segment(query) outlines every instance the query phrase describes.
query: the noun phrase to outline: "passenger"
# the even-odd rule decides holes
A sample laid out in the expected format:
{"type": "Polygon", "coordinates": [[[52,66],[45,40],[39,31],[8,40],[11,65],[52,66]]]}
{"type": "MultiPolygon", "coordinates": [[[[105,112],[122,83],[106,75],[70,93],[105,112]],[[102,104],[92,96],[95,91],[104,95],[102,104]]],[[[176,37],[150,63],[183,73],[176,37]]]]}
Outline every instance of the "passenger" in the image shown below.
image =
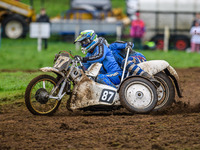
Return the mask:
{"type": "Polygon", "coordinates": [[[104,44],[104,38],[98,38],[96,33],[92,30],[85,30],[80,33],[80,34],[76,39],[74,43],[78,42],[80,43],[82,47],[82,51],[84,54],[87,53],[85,57],[82,57],[77,55],[74,57],[79,57],[83,63],[83,65],[87,68],[89,68],[90,65],[96,62],[102,63],[102,66],[100,70],[100,74],[97,76],[96,81],[99,83],[106,84],[108,85],[116,88],[116,85],[120,84],[121,77],[122,73],[122,69],[120,68],[113,55],[109,48],[104,44]]]}
{"type": "Polygon", "coordinates": [[[120,42],[115,42],[109,45],[109,47],[113,54],[117,62],[122,69],[124,66],[125,59],[127,51],[126,50],[127,45],[128,45],[132,48],[130,50],[128,59],[126,67],[126,71],[129,72],[129,76],[132,75],[138,75],[143,76],[149,79],[157,85],[155,86],[159,86],[159,85],[158,81],[153,78],[152,76],[137,65],[138,64],[146,61],[146,57],[141,53],[137,52],[132,49],[134,46],[134,44],[130,42],[118,41],[120,42]]]}

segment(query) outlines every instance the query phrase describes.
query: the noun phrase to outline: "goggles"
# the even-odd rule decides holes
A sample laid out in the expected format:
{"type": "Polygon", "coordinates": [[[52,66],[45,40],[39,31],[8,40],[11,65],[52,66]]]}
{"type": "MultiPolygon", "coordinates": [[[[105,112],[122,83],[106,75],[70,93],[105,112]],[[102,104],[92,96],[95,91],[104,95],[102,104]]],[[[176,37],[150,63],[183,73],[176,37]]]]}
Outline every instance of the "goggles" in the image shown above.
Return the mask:
{"type": "Polygon", "coordinates": [[[91,39],[86,39],[80,42],[80,43],[82,47],[84,47],[88,46],[88,43],[89,45],[91,41],[89,40],[91,39]]]}

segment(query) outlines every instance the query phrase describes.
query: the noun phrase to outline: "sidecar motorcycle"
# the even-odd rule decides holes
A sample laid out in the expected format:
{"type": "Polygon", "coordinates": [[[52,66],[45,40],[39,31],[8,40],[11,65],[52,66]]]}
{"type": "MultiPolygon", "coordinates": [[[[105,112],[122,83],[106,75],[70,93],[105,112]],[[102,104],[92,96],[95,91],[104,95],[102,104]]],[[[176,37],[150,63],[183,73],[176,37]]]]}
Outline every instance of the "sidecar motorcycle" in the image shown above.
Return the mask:
{"type": "MultiPolygon", "coordinates": [[[[92,64],[86,72],[79,58],[72,59],[69,53],[65,52],[61,52],[56,56],[56,60],[53,67],[46,67],[39,69],[44,72],[52,72],[56,74],[56,78],[49,75],[40,75],[31,80],[26,89],[25,96],[25,104],[30,112],[35,115],[52,115],[58,108],[64,95],[68,95],[69,99],[67,101],[67,109],[71,111],[78,110],[98,110],[117,109],[123,107],[133,113],[148,113],[151,111],[159,111],[171,105],[174,101],[175,93],[175,88],[179,97],[182,97],[178,81],[178,75],[174,69],[165,60],[156,60],[148,61],[138,64],[141,68],[153,76],[160,82],[160,86],[158,87],[148,79],[141,76],[130,76],[127,74],[124,66],[123,74],[120,85],[116,88],[111,87],[107,85],[101,84],[96,82],[95,79],[98,74],[102,64],[98,63],[92,64]]],[[[125,59],[125,65],[126,67],[130,47],[127,47],[127,56],[125,59]]]]}

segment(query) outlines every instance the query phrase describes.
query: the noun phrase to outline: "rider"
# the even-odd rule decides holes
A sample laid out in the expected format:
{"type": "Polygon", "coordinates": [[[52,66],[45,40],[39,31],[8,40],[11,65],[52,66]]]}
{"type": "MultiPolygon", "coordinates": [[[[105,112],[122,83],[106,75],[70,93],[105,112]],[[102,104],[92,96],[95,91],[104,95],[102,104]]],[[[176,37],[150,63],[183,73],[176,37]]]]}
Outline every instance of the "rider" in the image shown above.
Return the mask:
{"type": "Polygon", "coordinates": [[[74,57],[79,57],[83,63],[84,67],[86,67],[86,69],[88,69],[90,65],[96,62],[102,63],[102,66],[100,70],[100,74],[97,76],[96,81],[99,83],[106,84],[113,87],[116,87],[120,82],[121,77],[122,73],[122,69],[120,68],[113,55],[109,48],[104,44],[104,39],[102,38],[98,38],[96,33],[92,30],[85,30],[80,33],[80,34],[76,39],[74,43],[78,42],[80,43],[82,47],[82,51],[85,55],[86,52],[88,54],[84,57],[82,57],[77,55],[74,57]]]}
{"type": "Polygon", "coordinates": [[[138,64],[142,62],[145,62],[146,60],[145,56],[141,53],[137,52],[132,49],[134,46],[134,44],[130,42],[118,41],[119,42],[115,42],[109,45],[109,47],[113,54],[118,64],[119,64],[123,69],[126,55],[126,49],[127,45],[129,45],[131,48],[129,52],[129,55],[126,67],[126,69],[129,73],[129,75],[138,75],[143,76],[149,79],[153,82],[155,83],[155,85],[159,86],[159,85],[158,81],[153,78],[152,76],[137,65],[138,64]]]}

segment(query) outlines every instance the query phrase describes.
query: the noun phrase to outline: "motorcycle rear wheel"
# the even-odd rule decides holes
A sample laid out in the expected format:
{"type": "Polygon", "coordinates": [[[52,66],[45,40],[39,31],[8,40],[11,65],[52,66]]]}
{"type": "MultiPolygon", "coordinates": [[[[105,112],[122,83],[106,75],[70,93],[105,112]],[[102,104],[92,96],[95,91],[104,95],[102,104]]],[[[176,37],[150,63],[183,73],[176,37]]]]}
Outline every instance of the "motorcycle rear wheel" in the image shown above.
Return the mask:
{"type": "MultiPolygon", "coordinates": [[[[55,113],[59,106],[61,101],[59,101],[55,99],[51,99],[50,100],[49,95],[51,91],[56,85],[57,80],[53,77],[48,75],[42,75],[38,76],[32,80],[31,81],[28,85],[26,89],[25,96],[25,102],[26,106],[31,113],[35,115],[51,115],[54,113],[55,113]]],[[[55,96],[58,94],[58,90],[53,93],[54,97],[55,96]]]]}
{"type": "Polygon", "coordinates": [[[155,86],[149,80],[139,77],[133,77],[128,79],[121,85],[119,93],[120,99],[120,101],[123,107],[124,107],[131,112],[135,113],[148,113],[152,110],[153,110],[157,103],[157,92],[155,86]]]}

